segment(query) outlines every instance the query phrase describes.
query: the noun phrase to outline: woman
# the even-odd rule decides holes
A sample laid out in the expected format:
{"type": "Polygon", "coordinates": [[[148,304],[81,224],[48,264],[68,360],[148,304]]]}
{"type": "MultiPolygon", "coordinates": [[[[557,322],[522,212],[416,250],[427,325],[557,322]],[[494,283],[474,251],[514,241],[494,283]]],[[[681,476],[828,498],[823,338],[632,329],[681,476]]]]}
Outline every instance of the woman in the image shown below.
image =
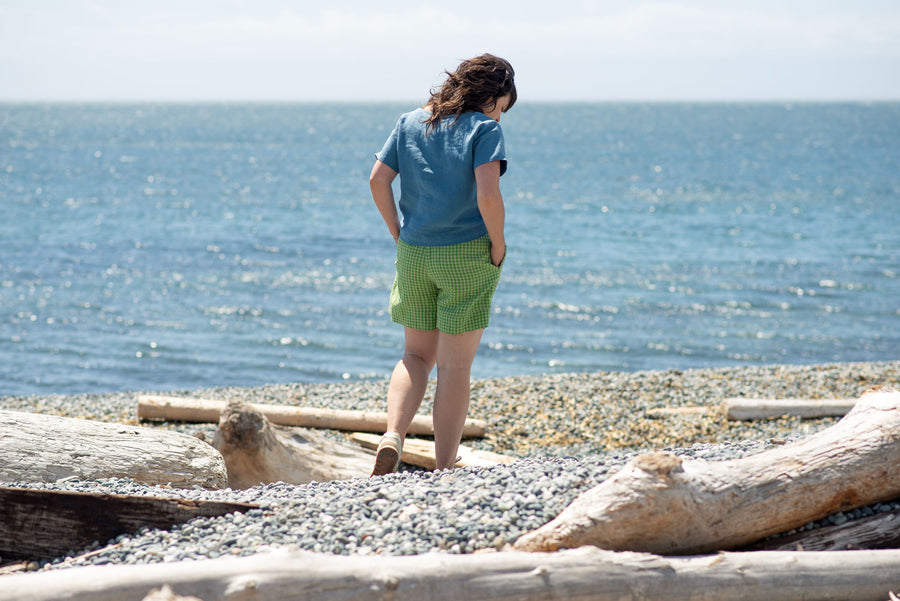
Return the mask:
{"type": "Polygon", "coordinates": [[[377,451],[373,475],[384,475],[397,469],[406,432],[422,401],[433,366],[438,366],[433,413],[437,470],[453,467],[468,409],[470,369],[484,329],[488,325],[491,303],[506,251],[504,232],[505,211],[498,180],[506,170],[504,139],[499,123],[501,114],[513,106],[517,98],[513,68],[505,59],[485,54],[462,62],[421,108],[402,115],[379,153],[369,179],[372,197],[397,245],[397,271],[390,298],[391,319],[405,327],[405,353],[394,369],[388,392],[388,425],[377,451]],[[399,214],[391,184],[400,175],[399,214]]]}

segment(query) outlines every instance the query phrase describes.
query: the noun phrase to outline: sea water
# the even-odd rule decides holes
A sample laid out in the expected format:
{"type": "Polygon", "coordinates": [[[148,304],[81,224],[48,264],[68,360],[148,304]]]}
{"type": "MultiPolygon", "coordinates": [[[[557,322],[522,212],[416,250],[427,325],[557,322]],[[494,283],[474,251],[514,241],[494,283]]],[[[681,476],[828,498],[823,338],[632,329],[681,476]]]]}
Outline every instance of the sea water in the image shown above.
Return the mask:
{"type": "MultiPolygon", "coordinates": [[[[327,382],[388,376],[402,349],[402,330],[386,313],[396,247],[369,196],[367,178],[376,152],[406,104],[6,104],[0,112],[0,395],[180,389],[290,382],[327,382]]],[[[510,162],[501,184],[506,203],[509,252],[491,319],[472,371],[475,378],[544,373],[891,360],[900,357],[900,103],[663,103],[529,104],[523,101],[502,117],[510,162]]]]}

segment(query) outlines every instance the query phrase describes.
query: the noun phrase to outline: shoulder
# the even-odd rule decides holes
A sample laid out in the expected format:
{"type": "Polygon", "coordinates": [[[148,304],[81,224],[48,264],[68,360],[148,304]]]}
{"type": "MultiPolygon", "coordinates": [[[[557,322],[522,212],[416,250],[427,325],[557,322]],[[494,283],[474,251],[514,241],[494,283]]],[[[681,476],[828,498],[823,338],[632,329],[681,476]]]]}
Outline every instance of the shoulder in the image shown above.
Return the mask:
{"type": "Polygon", "coordinates": [[[420,108],[404,113],[398,118],[398,125],[406,127],[424,127],[424,125],[429,116],[428,112],[421,108],[420,108]]]}
{"type": "Polygon", "coordinates": [[[491,143],[502,144],[504,137],[500,123],[479,112],[461,114],[461,119],[465,119],[463,126],[468,132],[467,136],[476,143],[486,142],[491,143]]]}
{"type": "Polygon", "coordinates": [[[503,138],[503,132],[499,122],[479,112],[471,112],[461,115],[461,121],[465,118],[464,125],[472,134],[475,138],[488,137],[492,138],[494,137],[503,138]]]}
{"type": "Polygon", "coordinates": [[[469,112],[460,114],[458,118],[453,116],[445,118],[442,122],[440,130],[446,135],[448,140],[455,144],[463,143],[469,145],[478,145],[485,141],[494,140],[502,145],[503,135],[498,122],[479,112],[469,112]]]}
{"type": "Polygon", "coordinates": [[[458,122],[470,125],[471,127],[475,128],[491,130],[500,130],[500,123],[480,112],[467,112],[460,115],[458,122]]]}

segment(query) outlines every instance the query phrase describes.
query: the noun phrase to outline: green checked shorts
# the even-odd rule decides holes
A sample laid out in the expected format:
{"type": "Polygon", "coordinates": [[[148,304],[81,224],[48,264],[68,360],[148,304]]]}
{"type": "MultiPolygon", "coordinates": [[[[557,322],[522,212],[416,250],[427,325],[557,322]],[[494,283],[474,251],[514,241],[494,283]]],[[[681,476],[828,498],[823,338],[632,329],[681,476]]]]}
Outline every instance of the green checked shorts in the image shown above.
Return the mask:
{"type": "Polygon", "coordinates": [[[422,330],[438,329],[449,334],[458,334],[488,327],[492,299],[500,278],[501,268],[493,265],[490,259],[490,238],[486,235],[475,240],[455,245],[431,247],[415,246],[398,240],[395,278],[390,297],[390,314],[393,321],[410,328],[422,330]]]}

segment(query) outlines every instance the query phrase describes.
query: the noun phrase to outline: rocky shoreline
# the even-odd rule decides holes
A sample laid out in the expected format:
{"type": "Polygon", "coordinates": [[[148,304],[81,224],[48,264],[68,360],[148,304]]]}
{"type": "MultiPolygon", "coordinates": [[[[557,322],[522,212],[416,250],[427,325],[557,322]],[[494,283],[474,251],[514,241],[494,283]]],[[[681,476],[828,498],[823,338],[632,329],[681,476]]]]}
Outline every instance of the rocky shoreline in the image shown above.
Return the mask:
{"type": "MultiPolygon", "coordinates": [[[[261,509],[215,518],[201,518],[168,531],[144,531],[71,553],[45,565],[47,569],[89,564],[159,562],[248,555],[283,546],[337,554],[415,554],[428,552],[469,553],[500,548],[552,518],[582,492],[598,484],[637,452],[666,449],[688,457],[716,460],[746,455],[829,427],[835,418],[804,420],[783,418],[753,422],[728,422],[717,406],[726,397],[785,398],[856,398],[873,385],[900,386],[900,361],[894,362],[554,375],[539,377],[513,377],[473,382],[471,416],[489,421],[488,437],[467,442],[470,446],[522,458],[512,465],[438,472],[408,471],[384,477],[296,486],[278,483],[241,490],[202,491],[149,487],[125,480],[94,482],[64,481],[45,486],[56,489],[252,502],[261,509]],[[686,416],[654,417],[653,408],[701,406],[704,411],[686,416]]],[[[320,385],[297,384],[184,391],[147,391],[153,393],[349,409],[383,411],[386,381],[320,385]]],[[[136,393],[0,398],[0,408],[136,424],[136,393]]],[[[196,435],[212,436],[215,425],[155,424],[196,435]]],[[[428,394],[422,412],[430,410],[428,394]]],[[[334,432],[328,435],[343,439],[345,434],[334,432]]]]}
{"type": "MultiPolygon", "coordinates": [[[[711,369],[588,373],[521,376],[473,381],[469,416],[489,422],[488,437],[467,442],[470,446],[520,457],[539,456],[573,456],[618,450],[636,451],[743,440],[761,440],[793,435],[806,435],[832,424],[834,419],[806,420],[787,418],[754,422],[728,422],[718,409],[722,400],[731,397],[766,398],[855,399],[872,385],[900,385],[900,361],[887,362],[760,366],[711,369]],[[664,419],[654,418],[651,409],[688,406],[707,407],[702,413],[664,419]]],[[[233,387],[174,391],[161,389],[144,393],[326,408],[385,411],[386,380],[323,384],[298,383],[247,388],[233,387]]],[[[137,425],[135,391],[99,394],[0,397],[0,409],[19,410],[137,425]]],[[[147,423],[192,434],[215,432],[215,425],[147,423]]],[[[419,412],[429,414],[434,388],[430,388],[419,412]]]]}

